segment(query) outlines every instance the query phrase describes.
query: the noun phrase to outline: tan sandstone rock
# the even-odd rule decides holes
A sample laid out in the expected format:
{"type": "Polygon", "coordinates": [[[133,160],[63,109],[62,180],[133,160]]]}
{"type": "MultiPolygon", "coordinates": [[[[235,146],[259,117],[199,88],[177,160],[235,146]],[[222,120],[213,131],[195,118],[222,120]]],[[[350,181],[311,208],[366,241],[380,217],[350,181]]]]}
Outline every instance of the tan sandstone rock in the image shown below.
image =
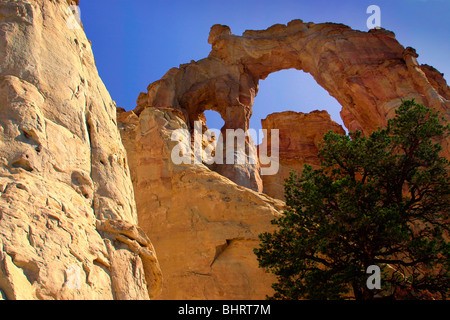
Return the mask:
{"type": "MultiPolygon", "coordinates": [[[[146,233],[151,235],[164,276],[161,299],[264,299],[270,292],[274,278],[259,268],[253,250],[259,243],[258,234],[272,229],[270,221],[281,214],[284,203],[236,184],[201,164],[175,164],[171,159],[172,150],[180,144],[190,149],[190,138],[183,115],[179,110],[171,108],[145,108],[138,117],[133,111],[118,113],[119,127],[128,153],[130,169],[136,193],[136,202],[139,214],[139,224],[146,233]],[[186,137],[174,135],[178,129],[185,129],[186,137]]],[[[193,154],[189,152],[189,157],[193,159],[193,154]]]]}
{"type": "Polygon", "coordinates": [[[160,288],[161,274],[151,243],[137,226],[137,214],[126,154],[117,128],[115,104],[98,75],[90,43],[81,28],[69,28],[68,23],[73,16],[68,6],[79,2],[38,0],[34,1],[0,1],[0,296],[5,299],[146,299],[157,294],[160,288]]]}
{"type": "Polygon", "coordinates": [[[263,140],[264,150],[271,150],[271,133],[273,129],[279,130],[279,170],[277,174],[273,175],[263,175],[264,193],[278,199],[284,200],[284,180],[288,178],[291,171],[301,172],[304,164],[308,164],[314,167],[320,166],[320,162],[318,157],[319,145],[322,142],[324,134],[331,130],[332,131],[339,134],[345,134],[345,130],[338,124],[330,119],[330,115],[325,111],[314,111],[310,113],[299,113],[291,111],[271,114],[261,121],[263,129],[267,129],[267,135],[263,140]]]}

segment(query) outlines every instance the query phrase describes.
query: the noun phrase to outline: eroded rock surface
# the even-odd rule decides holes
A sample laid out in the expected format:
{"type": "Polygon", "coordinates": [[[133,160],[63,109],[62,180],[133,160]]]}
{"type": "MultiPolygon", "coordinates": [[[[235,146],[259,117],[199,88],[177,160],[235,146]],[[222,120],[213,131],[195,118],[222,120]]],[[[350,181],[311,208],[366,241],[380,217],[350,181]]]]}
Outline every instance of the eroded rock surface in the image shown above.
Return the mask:
{"type": "Polygon", "coordinates": [[[267,175],[263,176],[264,193],[278,199],[284,200],[284,183],[286,178],[288,178],[291,171],[301,172],[304,164],[308,164],[314,167],[320,167],[320,162],[318,157],[319,145],[323,139],[324,134],[330,130],[339,134],[345,134],[345,130],[338,124],[330,119],[330,115],[325,111],[314,111],[310,113],[299,113],[291,111],[271,114],[261,121],[263,129],[267,129],[267,135],[263,140],[262,145],[265,145],[264,150],[271,150],[271,130],[275,129],[279,130],[279,169],[276,175],[267,175]]]}
{"type": "Polygon", "coordinates": [[[81,28],[68,28],[71,11],[68,6],[79,2],[62,0],[54,1],[37,0],[33,1],[0,1],[0,296],[5,299],[146,299],[157,294],[160,288],[161,276],[155,253],[150,242],[139,229],[133,189],[126,156],[116,124],[116,107],[97,72],[90,43],[81,28]]]}
{"type": "Polygon", "coordinates": [[[145,108],[138,117],[133,111],[118,113],[118,120],[124,144],[128,153],[130,169],[136,193],[136,202],[139,214],[139,224],[146,233],[151,235],[164,276],[161,299],[263,299],[271,293],[271,288],[274,278],[259,268],[253,250],[259,243],[258,234],[272,229],[270,221],[281,214],[284,203],[236,184],[223,176],[210,170],[204,164],[175,164],[171,159],[172,149],[181,144],[185,144],[186,150],[190,148],[189,131],[183,113],[173,108],[145,108]],[[184,129],[186,134],[172,141],[172,136],[176,130],[184,129]]]}

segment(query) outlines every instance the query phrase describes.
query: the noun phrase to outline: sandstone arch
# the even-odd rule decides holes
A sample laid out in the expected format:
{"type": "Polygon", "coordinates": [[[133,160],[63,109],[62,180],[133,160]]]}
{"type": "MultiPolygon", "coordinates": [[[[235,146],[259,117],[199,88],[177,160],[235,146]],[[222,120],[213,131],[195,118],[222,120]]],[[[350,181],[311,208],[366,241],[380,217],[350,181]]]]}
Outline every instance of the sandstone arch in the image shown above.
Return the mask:
{"type": "MultiPolygon", "coordinates": [[[[419,101],[448,112],[449,89],[440,73],[431,67],[417,65],[415,50],[402,47],[396,40],[392,32],[381,30],[366,32],[356,31],[339,24],[321,24],[305,23],[297,20],[285,25],[276,25],[264,31],[247,31],[241,36],[232,35],[228,27],[220,25],[212,26],[209,39],[213,49],[207,58],[171,69],[162,79],[151,84],[146,93],[140,93],[135,111],[118,113],[118,123],[127,152],[139,216],[139,224],[152,238],[165,278],[161,299],[260,299],[269,293],[273,278],[259,269],[252,251],[258,243],[258,234],[272,229],[270,221],[282,212],[285,203],[253,190],[262,191],[262,185],[258,167],[225,165],[214,169],[218,174],[201,165],[175,165],[170,158],[170,153],[175,143],[170,138],[173,130],[192,127],[195,120],[202,119],[204,110],[212,109],[220,113],[225,123],[223,129],[247,129],[252,111],[253,101],[258,91],[258,82],[273,72],[283,69],[295,68],[310,73],[320,85],[342,104],[342,119],[349,130],[360,128],[367,133],[383,124],[401,99],[414,97],[419,101]]],[[[280,146],[280,153],[303,152],[312,154],[324,127],[343,133],[343,129],[332,123],[327,112],[313,112],[307,115],[291,112],[268,116],[263,127],[290,131],[293,121],[302,128],[293,139],[301,137],[303,144],[284,149],[280,146]],[[310,136],[304,131],[315,131],[310,136]],[[320,131],[314,127],[319,122],[320,131]]],[[[264,180],[275,187],[269,193],[280,198],[277,186],[280,180],[264,180]]]]}
{"type": "MultiPolygon", "coordinates": [[[[191,126],[201,115],[204,110],[211,109],[220,113],[225,122],[224,129],[248,129],[254,99],[258,91],[258,82],[273,72],[294,68],[311,74],[317,82],[321,86],[342,105],[341,116],[345,125],[350,131],[361,130],[366,134],[385,124],[387,119],[403,99],[411,98],[442,111],[449,118],[450,95],[448,87],[442,75],[430,66],[419,66],[415,50],[409,47],[405,49],[395,38],[394,33],[383,29],[372,30],[365,32],[354,30],[345,25],[332,23],[315,24],[294,20],[286,25],[278,24],[261,31],[245,31],[242,36],[233,35],[229,27],[222,25],[215,25],[211,29],[208,41],[212,46],[212,50],[207,58],[171,69],[162,79],[150,85],[147,93],[141,93],[135,113],[139,114],[145,107],[174,107],[184,111],[191,126]]],[[[216,170],[234,181],[243,174],[255,180],[243,185],[258,191],[263,191],[258,172],[258,167],[239,168],[227,166],[216,170]],[[248,173],[253,170],[255,174],[248,173]]]]}

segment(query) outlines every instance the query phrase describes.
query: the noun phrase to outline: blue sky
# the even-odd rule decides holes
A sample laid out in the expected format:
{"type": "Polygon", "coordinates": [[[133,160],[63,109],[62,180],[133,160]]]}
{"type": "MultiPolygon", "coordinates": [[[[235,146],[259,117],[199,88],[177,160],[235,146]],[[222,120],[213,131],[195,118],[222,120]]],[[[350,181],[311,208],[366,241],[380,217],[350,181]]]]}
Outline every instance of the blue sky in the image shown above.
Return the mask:
{"type": "MultiPolygon", "coordinates": [[[[450,72],[449,54],[450,50],[450,0],[281,0],[95,0],[81,0],[81,17],[87,37],[92,41],[95,58],[100,75],[117,105],[128,110],[134,110],[138,94],[146,89],[149,84],[161,78],[170,68],[207,57],[211,49],[207,41],[211,25],[218,24],[228,25],[234,34],[241,35],[246,29],[264,29],[276,23],[286,23],[294,19],[301,19],[306,22],[331,22],[342,23],[358,30],[367,31],[366,21],[370,15],[366,13],[367,6],[374,4],[381,8],[381,26],[394,32],[401,45],[414,47],[419,54],[419,63],[430,64],[442,72],[448,81],[450,72]]],[[[253,108],[251,128],[260,129],[260,120],[271,113],[289,110],[307,112],[318,109],[328,111],[334,120],[342,124],[339,115],[340,105],[306,73],[295,70],[286,70],[272,74],[265,80],[260,82],[260,89],[253,108]]],[[[215,112],[207,112],[208,127],[220,128],[223,122],[215,112]]]]}

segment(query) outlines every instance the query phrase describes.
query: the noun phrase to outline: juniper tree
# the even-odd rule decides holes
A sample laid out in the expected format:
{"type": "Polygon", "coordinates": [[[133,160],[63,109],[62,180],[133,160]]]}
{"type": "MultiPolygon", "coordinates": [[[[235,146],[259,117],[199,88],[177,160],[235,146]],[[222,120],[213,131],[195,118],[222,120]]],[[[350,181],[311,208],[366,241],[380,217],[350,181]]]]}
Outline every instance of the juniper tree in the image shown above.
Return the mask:
{"type": "Polygon", "coordinates": [[[449,249],[448,234],[449,202],[448,161],[439,154],[442,148],[440,143],[448,135],[449,127],[438,113],[412,100],[405,101],[399,106],[393,119],[389,120],[386,128],[378,130],[366,137],[357,131],[346,136],[329,132],[325,135],[319,154],[322,166],[317,170],[306,164],[301,175],[292,172],[285,184],[285,196],[288,209],[282,217],[271,222],[278,227],[273,233],[260,234],[261,245],[255,250],[260,266],[277,275],[277,282],[272,285],[275,291],[273,299],[371,299],[378,297],[403,298],[407,299],[446,298],[449,291],[449,249]],[[367,268],[374,265],[381,269],[381,289],[369,289],[366,284],[368,277],[367,268]]]}

